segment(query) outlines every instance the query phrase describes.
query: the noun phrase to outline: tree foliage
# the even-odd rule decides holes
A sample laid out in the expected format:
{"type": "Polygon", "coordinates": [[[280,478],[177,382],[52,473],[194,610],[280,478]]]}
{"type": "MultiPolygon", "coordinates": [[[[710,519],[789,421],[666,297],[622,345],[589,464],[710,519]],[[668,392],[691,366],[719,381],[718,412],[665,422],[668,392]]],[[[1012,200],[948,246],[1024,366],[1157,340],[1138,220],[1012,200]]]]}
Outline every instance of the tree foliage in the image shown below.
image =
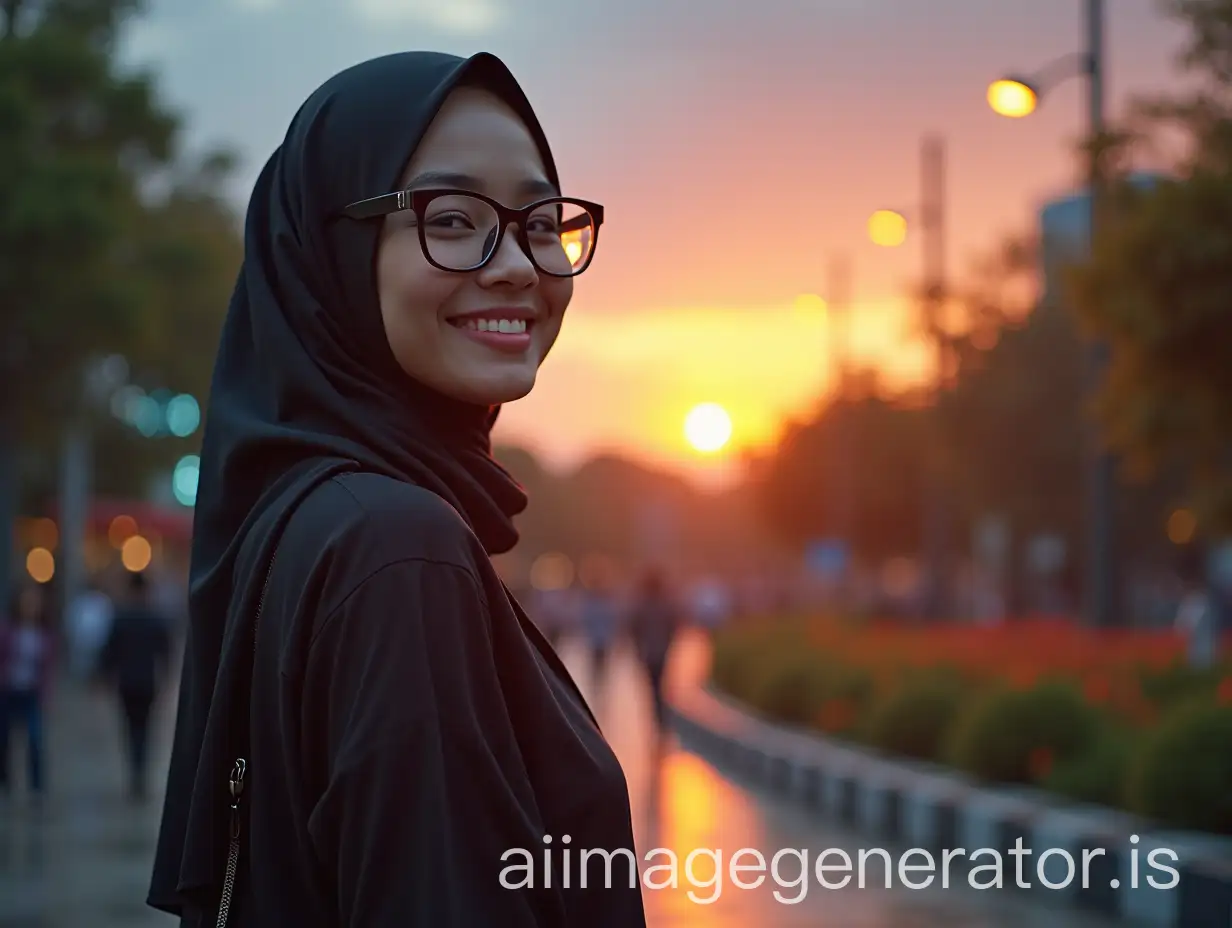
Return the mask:
{"type": "Polygon", "coordinates": [[[1072,293],[1076,307],[1089,326],[1112,344],[1112,359],[1100,406],[1111,440],[1141,466],[1154,469],[1178,463],[1186,474],[1190,499],[1210,531],[1232,531],[1232,0],[1169,0],[1168,9],[1188,25],[1190,38],[1181,61],[1199,85],[1189,95],[1141,100],[1129,118],[1119,159],[1129,163],[1137,151],[1180,133],[1185,145],[1168,176],[1146,190],[1128,185],[1122,176],[1113,177],[1092,258],[1072,273],[1072,293]]]}
{"type": "MultiPolygon", "coordinates": [[[[178,148],[181,121],[160,99],[154,74],[124,71],[117,59],[117,44],[127,23],[143,9],[140,0],[0,0],[0,542],[7,538],[17,492],[13,462],[25,463],[26,499],[53,494],[56,468],[49,465],[66,419],[82,414],[86,373],[92,360],[117,353],[128,360],[133,382],[147,389],[161,387],[205,397],[217,335],[240,259],[241,245],[236,219],[221,194],[231,160],[220,152],[191,163],[178,148]]],[[[151,471],[161,471],[191,443],[144,439],[104,415],[98,422],[96,490],[143,495],[151,471]]],[[[0,569],[10,558],[7,543],[0,545],[0,569]]]]}
{"type": "MultiPolygon", "coordinates": [[[[950,544],[955,552],[968,552],[972,527],[984,516],[997,516],[1007,521],[1018,561],[1026,539],[1043,533],[1065,541],[1071,577],[1078,576],[1085,548],[1086,465],[1093,415],[1088,377],[1088,343],[1073,316],[1061,302],[1038,294],[1040,251],[1030,240],[1013,240],[980,262],[959,298],[966,331],[952,339],[953,373],[937,407],[910,397],[871,397],[831,404],[787,430],[777,450],[757,466],[762,511],[781,539],[798,547],[817,537],[842,534],[841,501],[855,552],[869,563],[920,551],[928,462],[937,462],[949,510],[950,544]],[[833,491],[834,481],[846,481],[845,497],[833,491]]],[[[1169,498],[1167,483],[1156,480],[1122,486],[1117,535],[1130,558],[1157,560],[1166,543],[1163,531],[1169,498]]]]}
{"type": "Polygon", "coordinates": [[[139,176],[170,163],[176,120],[158,103],[151,75],[121,75],[114,62],[114,44],[124,20],[138,6],[130,0],[48,0],[42,3],[7,2],[0,31],[0,295],[0,341],[8,348],[0,397],[22,401],[6,410],[21,431],[71,407],[81,388],[81,365],[99,346],[134,339],[141,328],[142,313],[132,233],[142,218],[139,176]]]}

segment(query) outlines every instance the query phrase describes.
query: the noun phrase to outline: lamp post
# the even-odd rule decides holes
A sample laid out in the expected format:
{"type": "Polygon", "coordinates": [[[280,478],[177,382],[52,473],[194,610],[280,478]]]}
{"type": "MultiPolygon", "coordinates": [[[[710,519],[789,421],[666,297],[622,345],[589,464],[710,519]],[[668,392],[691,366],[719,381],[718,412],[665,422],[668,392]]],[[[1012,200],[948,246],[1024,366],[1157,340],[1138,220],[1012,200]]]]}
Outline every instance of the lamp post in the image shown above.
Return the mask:
{"type": "MultiPolygon", "coordinates": [[[[1105,128],[1105,13],[1103,0],[1084,0],[1086,51],[1066,56],[1028,77],[1008,76],[993,82],[988,89],[988,104],[1000,115],[1017,118],[1032,114],[1044,94],[1059,82],[1079,75],[1086,78],[1088,135],[1090,143],[1087,167],[1089,217],[1088,249],[1092,252],[1098,238],[1104,198],[1101,141],[1105,128]]],[[[1116,621],[1118,592],[1117,559],[1114,547],[1116,460],[1104,447],[1093,426],[1091,438],[1088,479],[1089,513],[1087,604],[1088,621],[1097,628],[1112,625],[1116,621]]],[[[1109,346],[1099,341],[1091,348],[1090,369],[1091,388],[1098,386],[1108,362],[1109,346]]]]}
{"type": "MultiPolygon", "coordinates": [[[[938,135],[926,135],[921,141],[919,202],[916,208],[921,234],[923,284],[922,321],[935,353],[937,372],[930,389],[934,415],[938,415],[945,392],[950,347],[942,316],[948,296],[946,257],[946,149],[944,139],[938,135]]],[[[922,515],[923,525],[922,539],[928,579],[923,612],[930,619],[943,619],[949,608],[948,560],[949,538],[947,487],[940,464],[932,454],[925,461],[925,486],[922,515]]],[[[892,210],[879,210],[869,219],[869,235],[873,242],[884,247],[898,247],[905,239],[909,223],[902,214],[892,210]]],[[[942,441],[938,429],[936,435],[937,442],[942,441]]]]}
{"type": "MultiPolygon", "coordinates": [[[[836,255],[831,260],[828,270],[827,288],[828,292],[827,308],[828,342],[831,370],[835,372],[831,403],[834,456],[834,464],[829,487],[830,511],[834,528],[832,533],[834,542],[845,547],[843,581],[848,577],[849,554],[853,547],[853,453],[850,415],[844,401],[848,398],[850,374],[851,320],[851,300],[854,268],[848,255],[836,255]]],[[[838,597],[845,602],[846,588],[843,582],[838,597]]]]}

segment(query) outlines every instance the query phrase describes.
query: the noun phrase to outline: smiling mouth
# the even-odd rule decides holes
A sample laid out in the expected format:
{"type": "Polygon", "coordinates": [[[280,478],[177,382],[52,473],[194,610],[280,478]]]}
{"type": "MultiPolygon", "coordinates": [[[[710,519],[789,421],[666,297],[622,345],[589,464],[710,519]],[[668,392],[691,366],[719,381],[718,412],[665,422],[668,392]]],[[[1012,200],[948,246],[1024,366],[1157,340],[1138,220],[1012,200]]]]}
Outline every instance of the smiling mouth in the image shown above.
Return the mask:
{"type": "Polygon", "coordinates": [[[527,319],[518,319],[479,317],[458,317],[448,320],[454,327],[467,331],[498,334],[516,335],[527,334],[533,327],[535,321],[527,319]]]}
{"type": "Polygon", "coordinates": [[[531,334],[536,320],[525,318],[512,318],[493,313],[493,315],[473,315],[456,317],[448,320],[451,325],[470,340],[505,355],[524,358],[531,347],[533,340],[531,334]]]}

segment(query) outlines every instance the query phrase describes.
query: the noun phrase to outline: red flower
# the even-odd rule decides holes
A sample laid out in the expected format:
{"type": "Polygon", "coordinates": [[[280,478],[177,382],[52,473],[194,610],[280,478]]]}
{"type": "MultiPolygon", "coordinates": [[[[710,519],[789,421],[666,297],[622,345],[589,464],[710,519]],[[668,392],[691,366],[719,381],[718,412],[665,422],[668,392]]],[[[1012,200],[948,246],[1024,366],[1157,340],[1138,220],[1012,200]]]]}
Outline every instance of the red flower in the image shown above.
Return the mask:
{"type": "Polygon", "coordinates": [[[1052,749],[1046,746],[1034,748],[1030,753],[1028,759],[1028,768],[1031,778],[1037,782],[1042,781],[1052,770],[1055,758],[1052,749]]]}
{"type": "Polygon", "coordinates": [[[1224,678],[1217,687],[1216,694],[1216,701],[1218,705],[1225,706],[1232,706],[1232,675],[1224,678]]]}

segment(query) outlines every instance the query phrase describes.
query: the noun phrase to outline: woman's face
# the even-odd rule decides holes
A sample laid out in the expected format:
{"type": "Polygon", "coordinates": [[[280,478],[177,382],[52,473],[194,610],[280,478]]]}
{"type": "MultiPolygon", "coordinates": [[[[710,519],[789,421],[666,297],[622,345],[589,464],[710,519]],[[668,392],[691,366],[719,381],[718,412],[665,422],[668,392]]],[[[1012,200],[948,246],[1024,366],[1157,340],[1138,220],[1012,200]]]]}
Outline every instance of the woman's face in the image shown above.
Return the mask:
{"type": "MultiPolygon", "coordinates": [[[[377,257],[377,285],[384,326],[392,352],[403,370],[416,380],[458,400],[492,406],[521,398],[531,391],[539,367],[558,336],[565,311],[572,296],[573,280],[540,274],[517,243],[514,226],[507,228],[499,249],[488,264],[478,271],[462,273],[440,270],[429,263],[422,252],[414,214],[409,209],[386,216],[377,257]],[[512,320],[527,317],[527,339],[504,339],[514,344],[494,345],[498,339],[481,338],[475,314],[498,319],[503,309],[512,320]]],[[[420,144],[403,177],[403,186],[458,187],[486,195],[507,206],[517,207],[553,194],[534,139],[518,116],[493,94],[475,88],[458,88],[445,102],[420,144]],[[416,179],[426,175],[462,175],[474,180],[467,184],[416,179]]]]}

